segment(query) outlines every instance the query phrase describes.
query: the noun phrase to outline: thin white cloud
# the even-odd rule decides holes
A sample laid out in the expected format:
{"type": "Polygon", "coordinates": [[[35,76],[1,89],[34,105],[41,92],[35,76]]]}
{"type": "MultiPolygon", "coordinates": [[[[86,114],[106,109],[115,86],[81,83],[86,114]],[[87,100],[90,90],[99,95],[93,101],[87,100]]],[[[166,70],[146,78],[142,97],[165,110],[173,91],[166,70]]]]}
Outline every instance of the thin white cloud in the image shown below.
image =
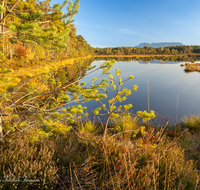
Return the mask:
{"type": "Polygon", "coordinates": [[[92,47],[93,47],[97,48],[95,47],[100,48],[104,48],[109,46],[103,45],[92,45],[92,47]]]}
{"type": "Polygon", "coordinates": [[[158,38],[154,38],[153,36],[152,40],[156,41],[154,42],[159,42],[159,39],[158,38]]]}
{"type": "Polygon", "coordinates": [[[93,26],[93,28],[98,28],[106,30],[113,30],[114,31],[113,27],[112,26],[104,25],[96,25],[98,26],[93,26]]]}
{"type": "Polygon", "coordinates": [[[137,33],[128,29],[124,28],[123,28],[119,30],[120,33],[125,34],[133,35],[137,36],[150,37],[152,37],[148,35],[143,33],[137,33]]]}
{"type": "Polygon", "coordinates": [[[108,30],[114,32],[115,34],[122,35],[128,35],[132,38],[133,37],[138,39],[139,38],[144,40],[142,41],[150,41],[148,42],[155,41],[159,41],[159,39],[157,37],[148,35],[149,34],[135,32],[126,28],[121,28],[121,29],[113,27],[114,26],[108,25],[95,25],[97,26],[92,26],[93,28],[97,28],[103,30],[108,30]]]}
{"type": "Polygon", "coordinates": [[[136,35],[136,33],[128,29],[124,28],[123,28],[119,30],[119,32],[125,34],[136,35]]]}
{"type": "Polygon", "coordinates": [[[98,26],[94,26],[94,28],[98,28],[106,30],[109,30],[120,33],[121,34],[127,34],[137,36],[148,37],[152,37],[148,35],[143,33],[137,33],[128,29],[124,28],[120,29],[115,29],[114,27],[106,25],[96,25],[98,26]]]}

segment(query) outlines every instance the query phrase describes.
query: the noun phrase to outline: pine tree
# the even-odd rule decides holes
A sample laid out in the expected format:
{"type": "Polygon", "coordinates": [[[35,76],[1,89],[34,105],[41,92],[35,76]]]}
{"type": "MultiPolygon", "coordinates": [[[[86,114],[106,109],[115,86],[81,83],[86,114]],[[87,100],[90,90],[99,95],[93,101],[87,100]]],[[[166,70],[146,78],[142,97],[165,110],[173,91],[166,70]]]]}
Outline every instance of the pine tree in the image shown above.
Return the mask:
{"type": "Polygon", "coordinates": [[[8,0],[7,6],[5,6],[4,0],[2,2],[0,8],[0,15],[1,13],[0,22],[2,29],[0,30],[0,34],[3,38],[2,42],[4,45],[5,33],[4,28],[8,28],[7,29],[7,34],[9,34],[7,37],[12,45],[16,44],[20,44],[24,46],[28,44],[33,44],[37,46],[40,46],[44,49],[49,50],[61,50],[66,49],[69,38],[70,28],[70,24],[74,21],[73,16],[78,12],[79,4],[79,0],[75,0],[75,2],[70,1],[66,0],[61,4],[56,4],[52,7],[50,6],[50,2],[49,0],[42,2],[37,3],[35,0],[28,0],[24,2],[23,0],[18,0],[13,3],[12,0],[8,0]],[[67,13],[63,14],[62,9],[67,6],[67,13]],[[12,14],[9,12],[12,11],[12,14]]]}

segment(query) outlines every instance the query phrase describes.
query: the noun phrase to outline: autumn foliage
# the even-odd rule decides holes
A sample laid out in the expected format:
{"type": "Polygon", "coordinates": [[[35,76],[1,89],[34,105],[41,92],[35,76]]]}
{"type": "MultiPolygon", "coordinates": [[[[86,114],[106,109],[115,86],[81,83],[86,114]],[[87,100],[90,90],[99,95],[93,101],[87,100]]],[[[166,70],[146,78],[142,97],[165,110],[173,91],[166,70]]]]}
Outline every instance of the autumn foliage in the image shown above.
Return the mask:
{"type": "Polygon", "coordinates": [[[25,57],[27,54],[27,50],[21,45],[17,47],[16,51],[15,55],[16,53],[16,56],[22,57],[21,56],[25,57]]]}

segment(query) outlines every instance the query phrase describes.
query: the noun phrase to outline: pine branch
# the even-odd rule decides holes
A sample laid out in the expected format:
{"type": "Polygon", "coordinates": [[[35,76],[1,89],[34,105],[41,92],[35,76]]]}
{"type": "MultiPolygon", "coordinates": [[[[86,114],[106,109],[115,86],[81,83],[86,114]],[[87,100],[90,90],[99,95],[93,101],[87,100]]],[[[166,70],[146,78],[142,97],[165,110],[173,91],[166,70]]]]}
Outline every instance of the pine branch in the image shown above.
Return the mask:
{"type": "Polygon", "coordinates": [[[0,24],[3,23],[3,22],[12,11],[19,1],[20,0],[17,0],[10,10],[8,10],[6,14],[4,16],[0,21],[0,24]]]}

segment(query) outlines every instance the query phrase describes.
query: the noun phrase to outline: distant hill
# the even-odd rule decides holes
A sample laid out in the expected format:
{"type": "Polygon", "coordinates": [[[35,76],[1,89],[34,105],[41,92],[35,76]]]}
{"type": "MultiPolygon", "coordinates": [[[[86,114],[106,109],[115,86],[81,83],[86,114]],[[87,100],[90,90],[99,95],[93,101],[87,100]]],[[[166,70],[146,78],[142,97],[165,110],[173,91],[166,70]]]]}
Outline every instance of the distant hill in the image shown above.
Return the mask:
{"type": "Polygon", "coordinates": [[[164,47],[171,46],[183,46],[184,44],[177,42],[162,42],[160,43],[141,43],[136,47],[143,47],[147,46],[151,47],[156,48],[164,46],[164,47]]]}

